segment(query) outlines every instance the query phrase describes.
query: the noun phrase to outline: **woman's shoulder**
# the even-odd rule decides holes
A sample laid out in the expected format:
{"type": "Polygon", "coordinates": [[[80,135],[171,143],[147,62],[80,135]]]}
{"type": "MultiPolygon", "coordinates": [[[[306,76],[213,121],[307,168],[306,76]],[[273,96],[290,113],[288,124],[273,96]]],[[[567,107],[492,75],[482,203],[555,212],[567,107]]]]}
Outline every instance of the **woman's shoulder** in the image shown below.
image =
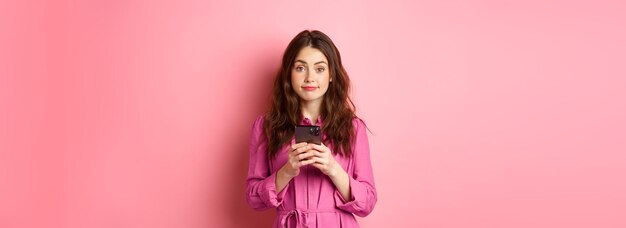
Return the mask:
{"type": "Polygon", "coordinates": [[[255,118],[255,123],[263,123],[265,120],[265,115],[263,114],[259,115],[255,118]]]}
{"type": "Polygon", "coordinates": [[[264,132],[263,127],[264,129],[265,115],[258,115],[255,119],[252,125],[252,133],[258,135],[264,132]]]}
{"type": "Polygon", "coordinates": [[[358,125],[364,125],[365,123],[365,121],[361,118],[357,116],[354,116],[352,120],[352,122],[356,127],[358,123],[358,125]]]}
{"type": "Polygon", "coordinates": [[[355,116],[354,118],[353,116],[352,123],[353,125],[355,130],[357,131],[362,128],[365,128],[366,126],[365,122],[362,118],[355,116]]]}

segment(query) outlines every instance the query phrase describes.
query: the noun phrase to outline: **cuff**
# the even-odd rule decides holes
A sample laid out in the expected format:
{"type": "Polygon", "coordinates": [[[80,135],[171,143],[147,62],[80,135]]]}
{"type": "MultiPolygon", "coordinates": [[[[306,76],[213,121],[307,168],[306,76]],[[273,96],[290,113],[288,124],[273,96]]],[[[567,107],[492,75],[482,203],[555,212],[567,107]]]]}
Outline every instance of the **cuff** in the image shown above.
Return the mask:
{"type": "Polygon", "coordinates": [[[263,191],[261,195],[262,200],[264,201],[266,205],[274,207],[277,207],[282,204],[285,195],[289,186],[289,184],[287,184],[283,190],[279,193],[276,192],[276,184],[275,186],[276,178],[276,173],[274,173],[264,180],[264,182],[263,191]]]}
{"type": "MultiPolygon", "coordinates": [[[[350,183],[350,191],[352,199],[349,201],[346,200],[336,188],[335,191],[335,198],[336,206],[341,209],[345,209],[352,208],[359,210],[360,207],[358,202],[364,201],[367,196],[367,190],[364,185],[350,177],[349,179],[350,183]]],[[[351,211],[353,210],[348,210],[351,211]]]]}

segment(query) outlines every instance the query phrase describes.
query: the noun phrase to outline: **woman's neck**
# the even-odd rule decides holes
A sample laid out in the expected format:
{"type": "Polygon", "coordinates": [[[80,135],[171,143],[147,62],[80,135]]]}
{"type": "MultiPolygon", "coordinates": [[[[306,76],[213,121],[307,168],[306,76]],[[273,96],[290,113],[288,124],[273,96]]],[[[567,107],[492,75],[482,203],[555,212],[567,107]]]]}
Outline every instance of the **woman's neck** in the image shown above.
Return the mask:
{"type": "Polygon", "coordinates": [[[303,116],[310,119],[312,124],[315,125],[319,116],[320,116],[322,102],[323,100],[321,99],[317,99],[319,100],[311,101],[303,101],[300,106],[301,112],[303,116]]]}

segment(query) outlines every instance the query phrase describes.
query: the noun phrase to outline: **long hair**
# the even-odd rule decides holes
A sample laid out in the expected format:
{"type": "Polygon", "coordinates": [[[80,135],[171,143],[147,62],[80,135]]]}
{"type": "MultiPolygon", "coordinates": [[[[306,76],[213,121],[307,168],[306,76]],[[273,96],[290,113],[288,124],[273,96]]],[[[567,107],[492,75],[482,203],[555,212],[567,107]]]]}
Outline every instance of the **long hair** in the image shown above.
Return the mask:
{"type": "Polygon", "coordinates": [[[333,42],[326,34],[316,30],[311,31],[305,30],[294,37],[287,47],[282,58],[282,63],[274,83],[269,111],[265,116],[264,128],[268,141],[268,158],[274,158],[281,147],[290,141],[294,134],[295,127],[301,120],[300,99],[292,87],[291,80],[291,72],[296,57],[299,51],[307,46],[317,49],[323,53],[329,62],[329,73],[332,80],[327,91],[324,95],[322,106],[320,111],[323,118],[323,125],[322,130],[326,135],[324,142],[325,146],[331,144],[333,152],[349,157],[352,153],[352,143],[355,136],[352,120],[356,117],[354,104],[349,96],[350,90],[350,81],[347,73],[342,64],[340,54],[333,42]]]}

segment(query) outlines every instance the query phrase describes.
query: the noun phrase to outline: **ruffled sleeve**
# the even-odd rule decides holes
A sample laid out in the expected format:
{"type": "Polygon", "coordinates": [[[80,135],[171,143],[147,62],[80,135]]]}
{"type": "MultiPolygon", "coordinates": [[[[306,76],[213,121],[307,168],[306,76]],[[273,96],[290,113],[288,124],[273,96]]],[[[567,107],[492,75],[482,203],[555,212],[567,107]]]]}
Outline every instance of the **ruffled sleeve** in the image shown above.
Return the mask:
{"type": "Polygon", "coordinates": [[[358,216],[363,217],[371,213],[374,208],[377,201],[377,196],[370,157],[369,144],[365,124],[359,119],[355,119],[354,123],[356,132],[355,137],[355,141],[353,147],[353,158],[354,172],[349,174],[350,189],[352,198],[350,201],[343,198],[338,190],[335,190],[335,200],[337,208],[341,209],[348,212],[353,213],[358,216]]]}
{"type": "Polygon", "coordinates": [[[276,174],[270,172],[269,162],[267,158],[267,140],[263,128],[264,116],[259,116],[254,123],[252,129],[250,146],[249,151],[250,153],[247,180],[247,202],[251,208],[258,210],[262,210],[270,208],[275,208],[282,204],[284,195],[287,191],[288,185],[279,193],[276,192],[275,180],[276,182],[276,174]]]}

